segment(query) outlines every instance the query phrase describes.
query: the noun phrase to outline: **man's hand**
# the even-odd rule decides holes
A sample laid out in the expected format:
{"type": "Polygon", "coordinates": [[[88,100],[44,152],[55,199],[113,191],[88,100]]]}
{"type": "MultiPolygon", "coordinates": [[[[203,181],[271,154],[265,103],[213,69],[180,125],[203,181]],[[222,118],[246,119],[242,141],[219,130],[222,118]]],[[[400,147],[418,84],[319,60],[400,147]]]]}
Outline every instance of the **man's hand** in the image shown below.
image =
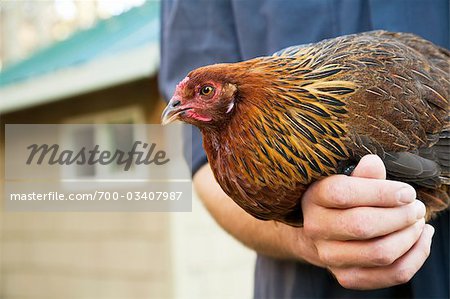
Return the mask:
{"type": "Polygon", "coordinates": [[[419,201],[415,199],[416,195],[412,187],[404,183],[386,180],[385,168],[381,160],[374,155],[363,157],[351,177],[341,175],[331,176],[312,185],[303,196],[302,203],[304,218],[303,232],[293,245],[292,249],[303,248],[308,243],[311,250],[299,250],[299,257],[319,266],[326,267],[333,273],[343,287],[355,289],[371,289],[382,288],[405,283],[419,270],[429,255],[432,237],[434,230],[432,226],[425,224],[425,206],[419,201]]]}
{"type": "Polygon", "coordinates": [[[287,259],[310,263],[330,270],[343,287],[355,289],[373,289],[387,287],[407,282],[420,268],[428,256],[434,228],[424,223],[425,208],[423,204],[415,199],[415,192],[412,187],[404,183],[385,180],[385,169],[381,160],[376,156],[367,156],[362,159],[351,177],[340,175],[332,176],[317,182],[308,188],[302,200],[305,227],[295,228],[279,222],[258,220],[245,212],[225,194],[215,180],[208,164],[202,167],[194,177],[194,184],[200,197],[217,222],[226,230],[243,243],[261,254],[281,259],[287,259]]]}

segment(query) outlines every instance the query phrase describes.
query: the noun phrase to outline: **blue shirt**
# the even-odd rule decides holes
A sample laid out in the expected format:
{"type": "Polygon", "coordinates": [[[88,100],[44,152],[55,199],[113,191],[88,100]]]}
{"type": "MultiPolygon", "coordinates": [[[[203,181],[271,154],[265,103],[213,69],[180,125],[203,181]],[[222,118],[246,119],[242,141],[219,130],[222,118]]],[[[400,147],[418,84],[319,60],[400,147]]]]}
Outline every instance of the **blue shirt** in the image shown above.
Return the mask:
{"type": "MultiPolygon", "coordinates": [[[[449,33],[449,0],[258,0],[164,0],[162,4],[162,25],[161,64],[159,80],[161,92],[166,99],[170,99],[177,83],[185,77],[189,71],[200,66],[221,62],[235,62],[269,54],[288,46],[309,43],[342,35],[379,29],[391,31],[415,33],[443,47],[450,48],[449,33]]],[[[449,298],[449,214],[447,210],[431,223],[436,229],[430,256],[422,268],[408,284],[390,288],[372,291],[353,291],[342,288],[327,270],[303,263],[282,261],[259,255],[257,261],[255,272],[255,286],[254,297],[259,298],[443,298],[449,298]]],[[[192,158],[188,157],[194,174],[207,160],[201,144],[201,134],[195,129],[186,129],[186,138],[192,138],[192,158]]]]}

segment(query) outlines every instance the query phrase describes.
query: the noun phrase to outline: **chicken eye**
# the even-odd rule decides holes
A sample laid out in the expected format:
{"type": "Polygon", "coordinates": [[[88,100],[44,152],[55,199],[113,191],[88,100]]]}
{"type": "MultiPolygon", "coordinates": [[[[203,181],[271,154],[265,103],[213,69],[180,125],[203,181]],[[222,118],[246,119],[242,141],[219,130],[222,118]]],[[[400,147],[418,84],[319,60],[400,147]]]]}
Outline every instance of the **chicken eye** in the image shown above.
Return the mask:
{"type": "Polygon", "coordinates": [[[205,86],[201,88],[200,93],[200,94],[204,96],[208,96],[212,94],[214,90],[215,89],[211,86],[205,86]]]}

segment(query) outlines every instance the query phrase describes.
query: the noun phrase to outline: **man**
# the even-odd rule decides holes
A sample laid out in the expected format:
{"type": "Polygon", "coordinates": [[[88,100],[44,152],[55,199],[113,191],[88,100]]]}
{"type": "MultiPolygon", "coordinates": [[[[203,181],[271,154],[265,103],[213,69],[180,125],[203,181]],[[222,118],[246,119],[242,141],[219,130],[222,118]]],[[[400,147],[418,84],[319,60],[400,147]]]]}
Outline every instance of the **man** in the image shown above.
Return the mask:
{"type": "MultiPolygon", "coordinates": [[[[414,190],[406,184],[385,180],[385,168],[377,156],[367,156],[362,159],[351,177],[333,176],[311,186],[302,198],[302,204],[305,224],[304,228],[295,228],[271,221],[266,222],[255,219],[244,212],[222,191],[214,179],[201,146],[201,135],[194,129],[192,167],[195,188],[209,211],[221,226],[240,241],[258,253],[255,275],[255,298],[322,298],[327,297],[358,298],[449,298],[449,256],[449,212],[443,213],[429,225],[424,223],[424,205],[416,200],[414,190]],[[436,230],[430,253],[430,248],[434,229],[436,230]]],[[[170,98],[177,83],[191,70],[200,66],[214,63],[239,61],[270,54],[287,46],[309,43],[336,36],[378,29],[415,33],[443,47],[449,47],[448,12],[448,1],[371,0],[307,0],[261,1],[239,0],[175,0],[162,2],[162,59],[160,75],[161,90],[166,99],[170,98]]]]}

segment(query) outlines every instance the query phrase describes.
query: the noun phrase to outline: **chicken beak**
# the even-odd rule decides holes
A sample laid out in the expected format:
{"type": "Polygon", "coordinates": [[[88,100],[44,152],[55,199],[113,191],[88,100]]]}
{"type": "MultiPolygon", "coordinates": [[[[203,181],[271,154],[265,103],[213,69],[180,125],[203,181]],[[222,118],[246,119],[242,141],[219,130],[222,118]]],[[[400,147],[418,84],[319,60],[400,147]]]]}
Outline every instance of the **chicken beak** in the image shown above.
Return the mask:
{"type": "Polygon", "coordinates": [[[161,121],[162,125],[166,125],[174,121],[178,118],[179,114],[188,109],[181,106],[181,101],[176,98],[172,98],[162,113],[161,117],[161,121]]]}

